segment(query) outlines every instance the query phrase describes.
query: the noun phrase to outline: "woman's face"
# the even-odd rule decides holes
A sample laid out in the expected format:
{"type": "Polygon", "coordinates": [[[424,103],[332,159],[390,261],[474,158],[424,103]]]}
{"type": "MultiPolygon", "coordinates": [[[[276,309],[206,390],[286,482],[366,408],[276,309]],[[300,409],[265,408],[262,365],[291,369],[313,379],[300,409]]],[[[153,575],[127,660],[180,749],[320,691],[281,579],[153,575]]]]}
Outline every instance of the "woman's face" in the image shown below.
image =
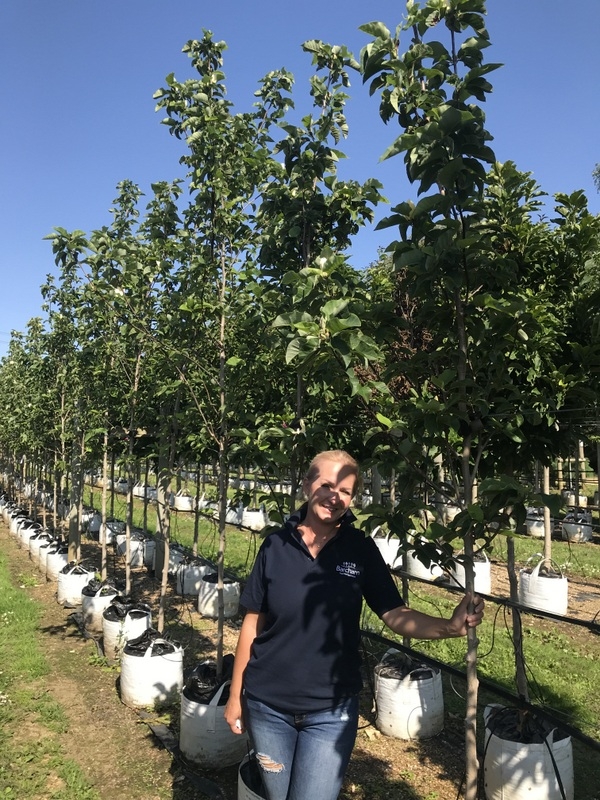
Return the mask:
{"type": "Polygon", "coordinates": [[[311,481],[305,480],[303,488],[308,501],[307,522],[317,521],[323,524],[336,524],[350,506],[355,488],[357,477],[351,466],[334,461],[323,460],[318,463],[318,474],[311,481]]]}

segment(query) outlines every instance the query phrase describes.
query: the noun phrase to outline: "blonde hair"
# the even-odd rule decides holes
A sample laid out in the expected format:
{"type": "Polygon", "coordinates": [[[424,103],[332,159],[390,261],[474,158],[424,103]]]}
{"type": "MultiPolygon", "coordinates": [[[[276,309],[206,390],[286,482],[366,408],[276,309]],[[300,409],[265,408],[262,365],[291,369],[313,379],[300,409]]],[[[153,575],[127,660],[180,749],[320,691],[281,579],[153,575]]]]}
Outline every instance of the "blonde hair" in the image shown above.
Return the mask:
{"type": "Polygon", "coordinates": [[[330,450],[320,452],[314,457],[310,463],[304,480],[309,483],[316,479],[319,473],[319,467],[322,461],[332,462],[349,467],[351,472],[355,475],[356,479],[354,489],[355,492],[359,483],[360,468],[358,462],[347,452],[343,450],[330,450]]]}

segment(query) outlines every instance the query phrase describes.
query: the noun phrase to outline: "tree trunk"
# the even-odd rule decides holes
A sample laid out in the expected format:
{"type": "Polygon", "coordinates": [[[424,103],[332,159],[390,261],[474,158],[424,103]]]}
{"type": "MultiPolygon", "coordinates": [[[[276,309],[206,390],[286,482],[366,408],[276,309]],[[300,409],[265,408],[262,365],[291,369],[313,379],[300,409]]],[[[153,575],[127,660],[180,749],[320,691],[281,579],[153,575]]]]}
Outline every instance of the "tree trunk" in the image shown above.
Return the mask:
{"type": "MultiPolygon", "coordinates": [[[[549,569],[551,565],[552,535],[552,525],[550,511],[550,509],[545,505],[543,510],[544,518],[544,551],[543,555],[544,559],[544,565],[549,569]]],[[[550,469],[548,466],[544,466],[543,471],[543,492],[548,495],[550,491],[550,469]]]]}
{"type": "MultiPolygon", "coordinates": [[[[521,698],[528,700],[528,690],[523,647],[522,624],[522,619],[520,610],[513,606],[512,613],[513,646],[515,661],[516,684],[518,693],[521,698]]],[[[514,540],[510,535],[507,539],[507,569],[510,591],[510,598],[513,604],[518,604],[518,584],[515,563],[515,553],[514,540]]]]}
{"type": "Polygon", "coordinates": [[[106,429],[104,434],[103,447],[103,463],[102,472],[103,478],[101,500],[101,525],[100,532],[101,554],[101,573],[102,581],[106,581],[107,577],[107,504],[108,480],[108,433],[106,429]]]}
{"type": "Polygon", "coordinates": [[[68,519],[68,556],[69,562],[76,562],[80,561],[81,547],[79,508],[81,493],[81,452],[79,439],[77,435],[79,433],[77,416],[74,421],[74,430],[71,461],[71,482],[70,497],[68,519]]]}

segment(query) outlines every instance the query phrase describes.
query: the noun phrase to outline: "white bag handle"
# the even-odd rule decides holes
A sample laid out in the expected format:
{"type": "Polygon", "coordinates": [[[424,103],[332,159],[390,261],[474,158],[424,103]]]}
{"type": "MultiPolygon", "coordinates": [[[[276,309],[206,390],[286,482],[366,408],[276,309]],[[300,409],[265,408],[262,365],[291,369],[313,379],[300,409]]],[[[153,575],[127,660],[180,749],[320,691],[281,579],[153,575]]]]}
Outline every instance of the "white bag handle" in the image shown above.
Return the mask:
{"type": "Polygon", "coordinates": [[[216,729],[216,722],[218,706],[219,701],[226,687],[230,686],[231,682],[230,680],[222,683],[208,705],[206,712],[206,720],[207,724],[206,727],[209,732],[214,733],[216,729]]]}

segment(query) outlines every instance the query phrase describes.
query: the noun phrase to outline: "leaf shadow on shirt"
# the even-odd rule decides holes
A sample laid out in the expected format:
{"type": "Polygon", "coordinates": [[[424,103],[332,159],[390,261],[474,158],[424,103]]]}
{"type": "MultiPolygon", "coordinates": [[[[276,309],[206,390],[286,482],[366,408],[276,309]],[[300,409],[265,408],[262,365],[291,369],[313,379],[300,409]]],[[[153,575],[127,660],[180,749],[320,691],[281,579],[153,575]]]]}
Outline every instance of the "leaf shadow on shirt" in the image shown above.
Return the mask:
{"type": "Polygon", "coordinates": [[[360,615],[362,607],[362,594],[358,585],[351,581],[338,587],[326,578],[326,572],[316,571],[304,577],[304,582],[310,586],[306,594],[302,616],[302,623],[305,628],[310,628],[317,613],[326,620],[325,626],[317,625],[317,629],[323,631],[322,640],[318,644],[317,651],[331,664],[329,677],[333,688],[333,694],[336,703],[352,695],[357,694],[360,689],[360,615]]]}

